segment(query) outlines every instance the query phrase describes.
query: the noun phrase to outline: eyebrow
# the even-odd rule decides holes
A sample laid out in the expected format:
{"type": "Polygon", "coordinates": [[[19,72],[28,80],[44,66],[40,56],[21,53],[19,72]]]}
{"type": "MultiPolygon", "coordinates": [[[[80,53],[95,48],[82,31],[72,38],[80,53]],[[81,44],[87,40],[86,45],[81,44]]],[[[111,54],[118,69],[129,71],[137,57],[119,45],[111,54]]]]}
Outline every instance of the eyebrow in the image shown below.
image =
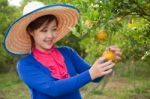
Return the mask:
{"type": "MultiPolygon", "coordinates": [[[[48,28],[47,26],[44,26],[41,30],[48,28]]],[[[57,28],[57,25],[53,25],[55,26],[52,26],[52,28],[57,28]]]]}
{"type": "Polygon", "coordinates": [[[53,27],[57,27],[57,25],[53,25],[55,26],[51,26],[53,27]]]}

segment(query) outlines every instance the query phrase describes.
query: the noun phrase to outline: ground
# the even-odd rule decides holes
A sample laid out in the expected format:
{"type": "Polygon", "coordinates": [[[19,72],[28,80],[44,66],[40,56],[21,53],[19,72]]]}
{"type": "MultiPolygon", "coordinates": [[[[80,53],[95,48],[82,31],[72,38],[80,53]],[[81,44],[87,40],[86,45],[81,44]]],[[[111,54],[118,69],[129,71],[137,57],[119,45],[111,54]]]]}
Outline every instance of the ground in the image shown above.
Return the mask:
{"type": "MultiPolygon", "coordinates": [[[[105,77],[101,82],[97,83],[99,84],[91,83],[81,88],[81,92],[83,99],[150,99],[150,76],[149,78],[139,77],[138,78],[133,76],[131,77],[127,75],[128,76],[121,76],[117,74],[113,74],[115,75],[111,76],[106,85],[104,88],[103,92],[102,90],[102,86],[105,80],[105,77]],[[93,89],[94,87],[94,91],[93,89]]],[[[29,96],[29,92],[27,88],[23,83],[23,82],[18,79],[18,76],[16,72],[10,72],[8,73],[4,73],[0,74],[0,99],[30,99],[29,96]]]]}

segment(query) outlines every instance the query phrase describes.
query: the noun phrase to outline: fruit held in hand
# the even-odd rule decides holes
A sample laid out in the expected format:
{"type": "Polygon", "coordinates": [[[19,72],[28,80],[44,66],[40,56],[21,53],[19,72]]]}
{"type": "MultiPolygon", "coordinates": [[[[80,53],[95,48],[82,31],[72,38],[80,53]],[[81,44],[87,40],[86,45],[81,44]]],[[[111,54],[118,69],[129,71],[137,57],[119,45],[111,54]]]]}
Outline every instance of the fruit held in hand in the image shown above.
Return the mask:
{"type": "Polygon", "coordinates": [[[109,51],[105,51],[102,56],[106,58],[107,61],[110,60],[114,61],[115,59],[115,53],[113,51],[107,50],[109,51]]]}
{"type": "Polygon", "coordinates": [[[97,36],[98,40],[100,40],[101,41],[106,39],[108,35],[106,31],[100,31],[97,36]]]}

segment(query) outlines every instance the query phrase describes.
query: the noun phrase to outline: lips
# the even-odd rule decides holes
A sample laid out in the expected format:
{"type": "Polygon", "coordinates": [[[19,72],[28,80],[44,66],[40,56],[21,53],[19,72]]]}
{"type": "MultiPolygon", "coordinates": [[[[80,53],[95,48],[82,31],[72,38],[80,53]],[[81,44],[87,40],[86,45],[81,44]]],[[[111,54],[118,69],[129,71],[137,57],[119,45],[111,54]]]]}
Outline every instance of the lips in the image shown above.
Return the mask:
{"type": "Polygon", "coordinates": [[[45,40],[43,41],[49,45],[51,45],[53,41],[54,40],[45,40]]]}

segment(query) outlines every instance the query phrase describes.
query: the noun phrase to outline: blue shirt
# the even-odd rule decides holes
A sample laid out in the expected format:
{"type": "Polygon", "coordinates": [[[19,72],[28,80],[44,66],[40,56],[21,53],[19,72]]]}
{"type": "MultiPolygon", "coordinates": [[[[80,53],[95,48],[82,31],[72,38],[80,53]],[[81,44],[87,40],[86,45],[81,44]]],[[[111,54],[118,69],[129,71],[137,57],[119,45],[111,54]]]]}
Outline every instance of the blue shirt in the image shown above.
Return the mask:
{"type": "MultiPolygon", "coordinates": [[[[17,68],[18,74],[21,80],[26,84],[30,91],[31,97],[31,99],[81,99],[81,96],[79,90],[82,87],[86,84],[92,81],[89,72],[90,65],[81,58],[76,51],[75,52],[72,48],[64,46],[57,49],[63,54],[68,71],[70,78],[68,78],[61,80],[56,79],[51,76],[51,72],[44,66],[35,59],[32,54],[30,54],[27,56],[21,59],[17,62],[17,68]]],[[[97,79],[93,81],[98,82],[101,78],[97,79]]]]}

